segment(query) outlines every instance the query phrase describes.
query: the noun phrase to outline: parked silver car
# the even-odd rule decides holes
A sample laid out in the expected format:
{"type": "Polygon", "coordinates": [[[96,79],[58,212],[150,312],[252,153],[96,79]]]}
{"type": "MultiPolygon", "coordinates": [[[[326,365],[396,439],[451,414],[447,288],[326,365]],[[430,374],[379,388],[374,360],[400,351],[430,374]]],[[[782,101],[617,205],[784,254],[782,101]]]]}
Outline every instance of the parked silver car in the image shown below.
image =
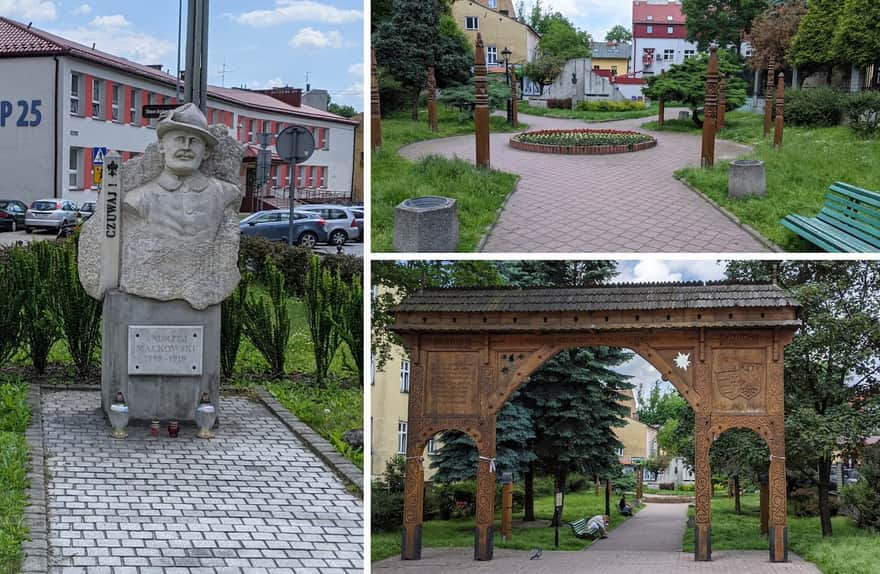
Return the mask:
{"type": "Polygon", "coordinates": [[[333,245],[342,245],[350,239],[357,240],[361,234],[361,230],[357,223],[357,219],[351,208],[347,206],[328,204],[321,204],[311,205],[307,204],[295,208],[299,211],[307,211],[319,214],[325,221],[325,227],[328,233],[328,244],[333,245]]]}
{"type": "Polygon", "coordinates": [[[78,214],[75,202],[63,199],[42,199],[32,202],[25,215],[25,231],[30,234],[36,229],[50,229],[56,231],[63,227],[73,225],[77,223],[78,214]]]}

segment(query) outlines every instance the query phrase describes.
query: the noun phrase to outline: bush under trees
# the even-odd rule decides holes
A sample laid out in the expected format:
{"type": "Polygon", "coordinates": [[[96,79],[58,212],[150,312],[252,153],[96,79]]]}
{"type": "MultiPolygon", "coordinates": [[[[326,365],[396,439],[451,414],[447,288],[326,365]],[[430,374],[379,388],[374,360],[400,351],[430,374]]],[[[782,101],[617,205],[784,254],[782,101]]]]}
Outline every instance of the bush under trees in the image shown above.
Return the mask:
{"type": "Polygon", "coordinates": [[[828,127],[838,125],[843,117],[845,94],[837,90],[826,87],[795,90],[786,91],[784,114],[785,122],[792,125],[818,127],[828,127]]]}
{"type": "Polygon", "coordinates": [[[221,305],[221,366],[223,375],[226,379],[232,377],[237,358],[244,327],[245,309],[247,305],[247,298],[248,288],[252,275],[246,271],[241,277],[239,284],[233,292],[221,305]]]}
{"type": "Polygon", "coordinates": [[[576,109],[580,111],[588,111],[609,112],[637,110],[641,110],[645,109],[645,102],[628,100],[617,101],[605,100],[597,101],[584,101],[578,102],[576,109]]]}
{"type": "Polygon", "coordinates": [[[861,478],[856,484],[847,486],[841,490],[841,501],[852,508],[854,517],[859,527],[870,528],[876,531],[880,531],[880,444],[874,444],[865,449],[863,464],[860,469],[861,478]]]}
{"type": "Polygon", "coordinates": [[[866,91],[850,95],[846,102],[846,111],[850,126],[857,135],[867,138],[871,138],[880,136],[880,92],[874,91],[866,91]]]}
{"type": "Polygon", "coordinates": [[[285,372],[285,362],[291,328],[287,293],[284,286],[284,274],[268,260],[266,266],[266,284],[268,295],[253,294],[244,304],[243,331],[266,360],[270,367],[273,376],[283,376],[285,372]]]}
{"type": "Polygon", "coordinates": [[[327,270],[322,268],[316,259],[312,259],[308,273],[304,298],[307,307],[308,323],[312,339],[316,368],[316,377],[319,384],[323,384],[326,380],[330,365],[338,347],[340,339],[340,333],[334,322],[337,309],[340,305],[340,294],[343,287],[340,282],[337,274],[332,274],[327,270]]]}
{"type": "Polygon", "coordinates": [[[50,273],[55,245],[48,242],[35,242],[27,246],[13,251],[10,255],[10,267],[16,278],[16,289],[22,299],[21,313],[22,321],[21,335],[25,341],[35,371],[39,374],[45,373],[51,348],[61,335],[59,320],[52,310],[52,294],[46,281],[37,280],[41,277],[46,277],[50,273]]]}

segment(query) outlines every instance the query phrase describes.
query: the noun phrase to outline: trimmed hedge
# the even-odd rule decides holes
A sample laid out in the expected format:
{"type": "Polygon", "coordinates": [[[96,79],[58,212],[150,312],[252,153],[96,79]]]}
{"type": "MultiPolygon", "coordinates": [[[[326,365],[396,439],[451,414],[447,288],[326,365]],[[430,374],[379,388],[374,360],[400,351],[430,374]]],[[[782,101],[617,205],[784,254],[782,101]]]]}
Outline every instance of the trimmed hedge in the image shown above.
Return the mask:
{"type": "Polygon", "coordinates": [[[880,136],[880,92],[876,91],[866,91],[861,93],[852,94],[847,98],[846,105],[846,111],[850,126],[859,136],[869,138],[880,136]]]}
{"type": "Polygon", "coordinates": [[[846,97],[846,93],[826,87],[812,88],[786,91],[785,96],[784,118],[786,124],[815,127],[828,127],[840,124],[843,117],[844,101],[846,97]]]}
{"type": "Polygon", "coordinates": [[[620,101],[601,100],[597,101],[582,101],[578,103],[576,109],[580,111],[614,112],[621,111],[642,110],[646,108],[644,102],[627,100],[620,101]]]}

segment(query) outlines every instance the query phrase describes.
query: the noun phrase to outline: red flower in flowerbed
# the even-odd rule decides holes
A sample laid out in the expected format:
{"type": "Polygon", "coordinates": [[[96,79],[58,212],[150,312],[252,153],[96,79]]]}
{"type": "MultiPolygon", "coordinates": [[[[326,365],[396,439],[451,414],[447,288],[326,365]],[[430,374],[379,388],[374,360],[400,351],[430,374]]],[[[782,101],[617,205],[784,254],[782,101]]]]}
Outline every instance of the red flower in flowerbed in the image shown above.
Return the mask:
{"type": "Polygon", "coordinates": [[[576,129],[572,130],[543,130],[518,134],[510,139],[511,146],[520,150],[548,153],[571,154],[586,154],[623,153],[645,149],[656,145],[656,139],[649,135],[640,132],[604,129],[576,129]]]}

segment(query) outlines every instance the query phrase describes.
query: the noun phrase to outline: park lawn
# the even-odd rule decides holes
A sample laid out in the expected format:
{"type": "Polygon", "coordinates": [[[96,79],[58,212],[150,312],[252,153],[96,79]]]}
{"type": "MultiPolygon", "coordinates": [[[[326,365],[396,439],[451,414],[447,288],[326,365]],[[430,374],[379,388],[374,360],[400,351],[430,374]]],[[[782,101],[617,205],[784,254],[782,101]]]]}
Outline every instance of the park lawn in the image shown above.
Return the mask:
{"type": "MultiPolygon", "coordinates": [[[[563,515],[564,524],[559,527],[559,550],[580,550],[590,545],[592,541],[579,539],[574,536],[568,522],[604,513],[604,492],[597,497],[592,490],[566,494],[563,515]]],[[[424,547],[472,547],[474,539],[475,516],[466,518],[427,521],[423,524],[422,541],[424,547]]],[[[501,510],[496,508],[494,531],[495,547],[523,550],[541,548],[545,551],[556,550],[554,545],[555,529],[549,526],[523,527],[521,511],[514,512],[512,533],[510,541],[502,541],[500,532],[501,510]]],[[[371,534],[371,560],[376,561],[400,554],[401,530],[371,534]]],[[[554,496],[535,497],[535,513],[538,520],[551,520],[553,513],[554,496]]],[[[626,519],[616,510],[616,498],[612,498],[611,529],[626,519]]]]}
{"type": "MultiPolygon", "coordinates": [[[[855,136],[848,127],[810,128],[789,126],[785,128],[782,150],[772,148],[772,137],[763,138],[763,120],[761,115],[745,112],[732,112],[727,114],[725,127],[719,134],[720,139],[730,139],[756,146],[753,152],[742,156],[742,159],[759,159],[765,162],[768,194],[762,198],[731,200],[727,196],[728,161],[719,161],[713,168],[703,169],[694,167],[679,170],[676,175],[734,214],[742,222],[754,228],[766,238],[787,251],[818,251],[817,247],[801,239],[778,222],[788,214],[815,216],[821,209],[828,186],[838,180],[873,191],[880,191],[880,140],[863,140],[855,136]]],[[[698,135],[698,128],[691,122],[666,121],[667,129],[681,131],[684,127],[698,135]]]]}
{"type": "MultiPolygon", "coordinates": [[[[880,562],[880,536],[858,528],[848,517],[840,516],[832,518],[834,536],[823,540],[818,517],[804,518],[788,515],[788,522],[790,550],[804,559],[814,563],[825,574],[870,574],[877,571],[877,566],[880,562]]],[[[755,495],[741,496],[742,515],[736,515],[733,510],[734,500],[725,496],[716,496],[712,502],[712,550],[768,550],[768,541],[759,532],[759,497],[755,495]]],[[[684,537],[683,550],[690,553],[694,550],[693,529],[687,529],[684,537]]]]}
{"type": "MultiPolygon", "coordinates": [[[[459,239],[458,251],[473,252],[487,227],[496,221],[498,210],[514,187],[518,177],[512,174],[479,168],[464,160],[432,157],[415,162],[403,158],[397,153],[401,147],[418,141],[475,133],[473,120],[459,121],[459,112],[446,110],[441,107],[438,111],[438,132],[431,132],[428,127],[425,110],[420,111],[418,123],[412,121],[410,111],[392,114],[382,119],[382,145],[379,153],[373,153],[371,167],[372,208],[371,212],[372,250],[379,252],[393,252],[393,232],[394,208],[405,199],[421,196],[436,195],[457,199],[459,239]]],[[[516,129],[511,128],[502,117],[490,116],[490,132],[522,131],[528,128],[522,124],[516,129]]]]}
{"type": "MultiPolygon", "coordinates": [[[[588,122],[603,121],[610,121],[649,117],[657,115],[658,111],[656,106],[648,107],[641,110],[611,111],[607,112],[595,111],[572,110],[531,106],[526,102],[519,102],[518,107],[518,113],[540,116],[570,119],[580,119],[588,122]]],[[[666,108],[672,107],[667,103],[666,108]]]]}
{"type": "Polygon", "coordinates": [[[29,452],[24,433],[29,423],[31,414],[27,401],[28,390],[26,383],[4,376],[0,381],[0,572],[17,572],[22,558],[21,545],[23,541],[28,539],[28,530],[24,523],[24,511],[27,504],[26,490],[29,485],[27,474],[29,463],[29,452]]]}

